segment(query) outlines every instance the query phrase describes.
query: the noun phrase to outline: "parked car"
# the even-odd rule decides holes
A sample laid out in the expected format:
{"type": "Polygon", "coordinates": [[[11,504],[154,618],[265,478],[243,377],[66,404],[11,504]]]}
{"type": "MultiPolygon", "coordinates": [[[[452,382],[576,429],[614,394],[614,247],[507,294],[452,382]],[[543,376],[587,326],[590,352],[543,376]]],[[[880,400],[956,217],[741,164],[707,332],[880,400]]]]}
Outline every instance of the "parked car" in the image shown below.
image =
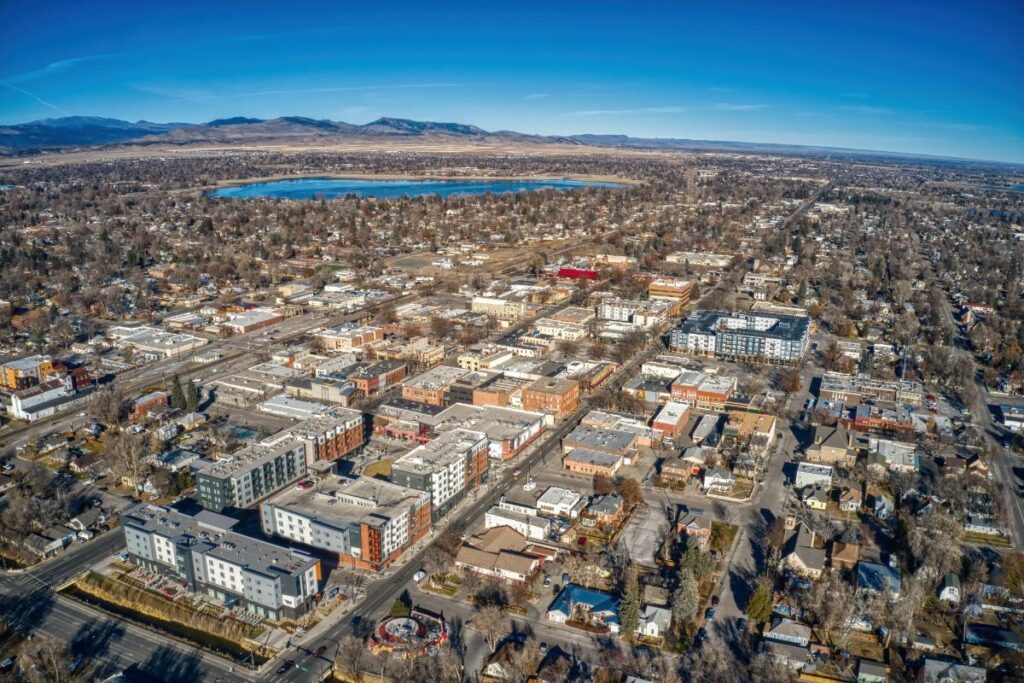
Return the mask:
{"type": "Polygon", "coordinates": [[[705,621],[710,621],[714,618],[716,611],[714,607],[709,607],[705,611],[704,615],[705,621]]]}
{"type": "Polygon", "coordinates": [[[320,645],[315,652],[316,657],[322,657],[326,651],[328,646],[324,645],[320,645]]]}
{"type": "Polygon", "coordinates": [[[276,672],[278,674],[282,674],[286,673],[295,665],[294,661],[290,660],[285,660],[281,665],[276,672]]]}
{"type": "Polygon", "coordinates": [[[712,607],[717,608],[720,602],[720,600],[719,596],[715,595],[711,597],[711,601],[710,603],[712,607]]]}

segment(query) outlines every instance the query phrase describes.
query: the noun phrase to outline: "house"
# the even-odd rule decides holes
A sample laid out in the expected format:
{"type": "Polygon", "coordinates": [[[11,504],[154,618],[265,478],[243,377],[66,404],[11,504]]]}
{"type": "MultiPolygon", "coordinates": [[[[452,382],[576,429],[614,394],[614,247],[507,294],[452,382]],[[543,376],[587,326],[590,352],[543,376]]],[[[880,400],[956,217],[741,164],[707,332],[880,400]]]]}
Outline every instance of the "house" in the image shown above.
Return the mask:
{"type": "Polygon", "coordinates": [[[521,670],[523,660],[521,653],[526,639],[519,638],[506,638],[491,655],[486,658],[480,674],[480,683],[510,683],[521,680],[524,675],[532,674],[535,667],[531,662],[526,670],[521,670]]]}
{"type": "Polygon", "coordinates": [[[855,513],[859,511],[863,503],[862,497],[859,488],[844,488],[840,494],[839,503],[839,507],[842,512],[855,513]]]}
{"type": "Polygon", "coordinates": [[[459,570],[496,578],[504,581],[521,583],[527,581],[542,564],[543,556],[539,553],[533,552],[533,547],[524,535],[507,526],[490,528],[483,533],[468,539],[458,552],[455,559],[455,565],[459,570]]]}
{"type": "Polygon", "coordinates": [[[864,659],[858,660],[857,675],[857,683],[887,683],[888,679],[888,667],[883,663],[864,659]]]}
{"type": "Polygon", "coordinates": [[[767,657],[775,662],[797,671],[801,670],[808,665],[809,649],[805,645],[804,647],[788,643],[766,639],[761,642],[761,652],[767,657]]]}
{"type": "Polygon", "coordinates": [[[975,666],[947,659],[931,658],[925,658],[924,664],[923,679],[924,683],[984,683],[987,679],[987,670],[981,666],[975,666]]]}
{"type": "Polygon", "coordinates": [[[861,561],[857,565],[856,586],[861,589],[878,593],[886,590],[894,597],[898,597],[901,589],[901,574],[900,569],[879,563],[861,561]]]}
{"type": "Polygon", "coordinates": [[[787,540],[783,550],[782,562],[791,570],[797,574],[813,579],[819,579],[825,567],[825,549],[815,547],[817,539],[816,534],[801,523],[787,540]]]}
{"type": "Polygon", "coordinates": [[[692,476],[700,473],[700,466],[695,467],[692,462],[681,457],[663,460],[660,467],[660,477],[662,482],[668,485],[686,482],[692,476]]]}
{"type": "Polygon", "coordinates": [[[705,493],[730,493],[735,483],[735,477],[732,472],[721,468],[711,468],[705,472],[702,483],[702,487],[705,493]]]}
{"type": "Polygon", "coordinates": [[[651,605],[647,605],[642,614],[641,614],[637,630],[638,635],[644,636],[650,638],[662,638],[669,630],[671,623],[671,612],[668,608],[651,605]]]}
{"type": "Polygon", "coordinates": [[[618,633],[620,625],[618,614],[618,599],[611,595],[569,583],[550,606],[545,617],[554,623],[565,624],[572,622],[581,622],[596,626],[604,626],[612,633],[618,633]]]}
{"type": "Polygon", "coordinates": [[[877,518],[882,520],[886,520],[892,517],[894,510],[894,505],[892,500],[883,494],[875,494],[872,505],[872,511],[877,518]]]}
{"type": "Polygon", "coordinates": [[[964,642],[969,645],[978,646],[995,650],[1011,650],[1019,652],[1022,648],[1020,635],[1008,629],[984,623],[972,623],[966,625],[964,629],[964,642]]]}
{"type": "Polygon", "coordinates": [[[766,628],[764,635],[765,638],[779,642],[784,642],[805,647],[809,646],[811,635],[811,628],[804,624],[786,618],[776,617],[773,620],[770,628],[766,628]]]}
{"type": "Polygon", "coordinates": [[[687,539],[694,539],[702,549],[706,549],[710,541],[712,534],[712,526],[711,519],[705,516],[702,510],[691,509],[689,513],[679,520],[677,527],[678,532],[686,535],[687,539]]]}
{"type": "Polygon", "coordinates": [[[961,586],[959,576],[954,572],[948,572],[944,577],[939,590],[939,599],[955,605],[959,603],[961,595],[961,586]]]}
{"type": "Polygon", "coordinates": [[[850,570],[854,569],[859,560],[860,545],[855,543],[846,543],[839,541],[832,543],[831,562],[832,569],[846,569],[850,570]]]}
{"type": "Polygon", "coordinates": [[[806,448],[806,458],[812,462],[832,465],[841,464],[852,464],[852,453],[851,446],[852,438],[848,430],[840,423],[830,426],[815,426],[811,445],[806,448]]]}
{"type": "Polygon", "coordinates": [[[826,510],[829,498],[829,489],[822,486],[813,486],[805,488],[801,494],[801,497],[805,505],[809,508],[817,510],[826,510]]]}
{"type": "Polygon", "coordinates": [[[594,497],[582,514],[584,526],[595,526],[599,524],[605,524],[614,523],[620,519],[624,511],[624,502],[621,496],[612,493],[594,497]]]}

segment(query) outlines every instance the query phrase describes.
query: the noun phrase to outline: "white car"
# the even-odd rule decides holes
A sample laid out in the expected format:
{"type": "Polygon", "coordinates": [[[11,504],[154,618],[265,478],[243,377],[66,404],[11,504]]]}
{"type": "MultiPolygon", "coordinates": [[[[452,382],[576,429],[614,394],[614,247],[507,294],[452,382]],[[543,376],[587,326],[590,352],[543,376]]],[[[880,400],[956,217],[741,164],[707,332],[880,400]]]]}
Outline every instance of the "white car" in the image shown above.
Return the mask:
{"type": "Polygon", "coordinates": [[[523,491],[530,491],[534,490],[537,486],[536,481],[531,480],[523,484],[523,491]]]}

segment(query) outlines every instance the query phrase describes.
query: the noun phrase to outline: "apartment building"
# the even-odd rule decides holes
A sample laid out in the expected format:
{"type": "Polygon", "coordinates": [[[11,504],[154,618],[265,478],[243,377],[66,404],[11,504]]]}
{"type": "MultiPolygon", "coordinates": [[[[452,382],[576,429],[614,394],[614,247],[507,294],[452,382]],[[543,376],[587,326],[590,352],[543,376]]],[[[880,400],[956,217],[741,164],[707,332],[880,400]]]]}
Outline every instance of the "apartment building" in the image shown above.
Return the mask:
{"type": "Polygon", "coordinates": [[[352,381],[363,396],[372,396],[382,392],[399,383],[405,379],[407,374],[407,367],[405,363],[397,360],[387,360],[361,367],[348,375],[348,379],[352,381]]]}
{"type": "Polygon", "coordinates": [[[409,488],[390,482],[366,477],[350,478],[338,476],[317,479],[315,486],[306,489],[294,487],[285,490],[260,505],[262,531],[269,536],[276,536],[336,555],[340,565],[378,571],[392,564],[409,547],[428,533],[431,525],[431,503],[429,493],[409,488]]]}
{"type": "Polygon", "coordinates": [[[417,447],[393,462],[391,480],[398,485],[430,493],[433,515],[438,518],[445,514],[462,499],[467,491],[477,486],[485,478],[488,467],[488,440],[485,433],[463,429],[455,429],[417,447]]]}
{"type": "Polygon", "coordinates": [[[232,529],[237,520],[204,510],[192,517],[171,508],[140,503],[122,514],[120,520],[129,560],[136,565],[183,582],[190,591],[224,602],[237,602],[243,609],[271,620],[300,617],[310,611],[321,580],[321,562],[307,554],[236,533],[232,529]]]}
{"type": "Polygon", "coordinates": [[[560,420],[572,414],[579,407],[580,390],[579,383],[573,380],[558,378],[542,377],[532,382],[523,388],[522,393],[523,408],[528,411],[543,412],[552,415],[555,419],[560,420]]]}
{"type": "Polygon", "coordinates": [[[51,357],[46,355],[35,355],[9,361],[0,366],[0,386],[11,391],[25,389],[45,381],[53,371],[53,365],[51,357]]]}
{"type": "Polygon", "coordinates": [[[204,508],[218,512],[231,508],[240,509],[249,507],[303,477],[307,471],[306,444],[298,438],[285,438],[270,445],[254,444],[221,459],[197,472],[196,479],[200,503],[204,508]]]}
{"type": "Polygon", "coordinates": [[[598,305],[598,315],[599,319],[631,324],[643,328],[649,328],[667,322],[672,305],[666,301],[658,300],[630,300],[618,298],[606,298],[598,305]]]}
{"type": "Polygon", "coordinates": [[[469,371],[461,368],[446,366],[438,366],[416,376],[406,382],[403,386],[403,399],[439,406],[445,405],[449,387],[454,383],[467,375],[469,371]]]}
{"type": "Polygon", "coordinates": [[[261,444],[268,447],[273,447],[288,440],[298,440],[303,444],[307,466],[317,461],[333,461],[341,458],[362,445],[366,439],[364,414],[357,410],[334,407],[329,414],[313,417],[263,440],[261,444]]]}
{"type": "Polygon", "coordinates": [[[696,310],[671,332],[670,343],[673,350],[712,357],[782,364],[791,364],[803,357],[809,346],[809,322],[807,318],[763,313],[759,314],[705,310],[696,310]]]}

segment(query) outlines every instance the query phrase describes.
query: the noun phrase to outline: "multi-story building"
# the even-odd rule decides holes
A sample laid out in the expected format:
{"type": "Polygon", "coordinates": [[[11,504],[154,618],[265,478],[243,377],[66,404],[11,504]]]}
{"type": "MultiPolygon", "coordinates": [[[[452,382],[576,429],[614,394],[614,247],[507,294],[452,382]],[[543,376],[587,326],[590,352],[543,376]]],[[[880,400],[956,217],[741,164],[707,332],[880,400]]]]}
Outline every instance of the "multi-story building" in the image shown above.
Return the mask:
{"type": "Polygon", "coordinates": [[[803,357],[809,347],[809,322],[807,318],[763,313],[759,314],[705,310],[696,310],[671,332],[670,341],[672,349],[705,356],[783,364],[793,364],[803,357]]]}
{"type": "Polygon", "coordinates": [[[417,447],[393,462],[391,479],[395,484],[430,493],[434,517],[442,516],[461,500],[467,491],[477,486],[485,478],[488,467],[488,440],[485,433],[463,429],[455,429],[417,447]]]}
{"type": "Polygon", "coordinates": [[[498,347],[488,347],[482,349],[466,351],[458,356],[457,364],[460,368],[471,371],[492,370],[511,362],[516,355],[510,350],[498,347]]]}
{"type": "Polygon", "coordinates": [[[671,315],[678,315],[691,300],[695,283],[691,280],[666,276],[661,276],[648,283],[648,297],[653,300],[667,301],[671,304],[671,315]]]}
{"type": "Polygon", "coordinates": [[[683,432],[689,421],[689,406],[681,402],[673,401],[668,403],[659,411],[652,424],[653,428],[661,432],[668,438],[673,438],[679,435],[683,432]]]}
{"type": "Polygon", "coordinates": [[[648,328],[656,326],[667,321],[672,306],[669,302],[658,300],[631,300],[616,298],[605,298],[598,307],[598,317],[603,320],[608,320],[632,324],[639,327],[648,328]]]}
{"type": "Polygon", "coordinates": [[[50,356],[42,355],[35,355],[9,361],[0,366],[0,387],[11,390],[21,390],[38,384],[46,380],[53,370],[53,364],[50,356]]]}
{"type": "Polygon", "coordinates": [[[490,458],[498,460],[509,460],[524,450],[545,428],[545,415],[541,413],[494,406],[478,406],[463,404],[454,404],[438,414],[424,418],[420,424],[431,434],[438,434],[458,429],[467,429],[486,434],[490,458]]]}
{"type": "Polygon", "coordinates": [[[470,404],[474,402],[474,392],[478,389],[484,389],[502,377],[501,373],[492,371],[475,371],[467,374],[449,386],[445,401],[449,404],[461,403],[470,404]]]}
{"type": "Polygon", "coordinates": [[[366,477],[353,479],[336,476],[317,479],[316,485],[308,488],[291,487],[261,504],[260,513],[263,532],[268,535],[275,535],[337,556],[339,564],[376,571],[391,565],[410,546],[428,533],[431,525],[431,503],[429,493],[404,487],[394,483],[366,477]]]}
{"type": "Polygon", "coordinates": [[[527,303],[495,297],[476,296],[472,299],[470,310],[475,313],[481,313],[492,316],[499,320],[508,322],[517,320],[525,316],[527,311],[527,303]]]}
{"type": "Polygon", "coordinates": [[[285,441],[294,439],[299,441],[304,445],[306,462],[309,466],[316,461],[333,461],[341,458],[362,445],[365,440],[365,418],[361,411],[342,408],[333,408],[330,414],[313,417],[283,431],[269,437],[261,442],[262,446],[273,447],[285,441]]]}
{"type": "Polygon", "coordinates": [[[819,394],[820,398],[833,402],[841,401],[849,406],[856,406],[866,398],[870,398],[913,406],[920,406],[924,397],[923,387],[919,382],[908,380],[885,380],[875,379],[863,374],[851,375],[832,372],[828,372],[822,375],[819,394]]]}
{"type": "Polygon", "coordinates": [[[555,419],[562,419],[575,412],[579,405],[580,392],[579,383],[573,380],[559,378],[541,377],[523,388],[522,393],[522,400],[523,408],[528,411],[543,412],[553,415],[555,419]]]}
{"type": "Polygon", "coordinates": [[[407,367],[405,363],[397,360],[386,360],[374,364],[362,367],[348,375],[348,379],[354,382],[355,386],[363,395],[368,397],[384,391],[405,379],[407,372],[407,367]]]}
{"type": "Polygon", "coordinates": [[[235,520],[206,510],[191,516],[168,507],[140,504],[123,513],[120,519],[129,560],[146,569],[184,582],[190,591],[208,596],[224,602],[237,602],[243,609],[273,620],[300,617],[310,610],[314,596],[318,593],[321,576],[320,561],[307,554],[233,532],[235,520]]]}
{"type": "Polygon", "coordinates": [[[361,349],[384,339],[384,330],[379,327],[360,325],[348,323],[333,328],[315,333],[314,337],[322,348],[326,351],[339,352],[350,351],[361,349]]]}
{"type": "Polygon", "coordinates": [[[534,323],[534,327],[539,334],[544,335],[556,340],[576,341],[584,339],[588,335],[586,327],[582,325],[562,321],[551,318],[543,318],[538,320],[534,323]]]}
{"type": "Polygon", "coordinates": [[[444,406],[446,402],[447,391],[451,385],[469,373],[469,371],[461,368],[446,366],[437,366],[407,381],[402,387],[404,399],[439,406],[444,406]]]}
{"type": "Polygon", "coordinates": [[[715,411],[724,409],[728,401],[737,387],[737,379],[733,377],[710,375],[700,371],[687,370],[681,373],[673,382],[671,386],[671,397],[675,400],[694,407],[700,410],[715,411]]]}
{"type": "Polygon", "coordinates": [[[256,444],[249,446],[202,469],[196,475],[197,489],[200,502],[204,508],[218,512],[232,508],[239,509],[248,507],[302,478],[307,472],[306,444],[297,437],[280,439],[271,445],[256,444]]]}

